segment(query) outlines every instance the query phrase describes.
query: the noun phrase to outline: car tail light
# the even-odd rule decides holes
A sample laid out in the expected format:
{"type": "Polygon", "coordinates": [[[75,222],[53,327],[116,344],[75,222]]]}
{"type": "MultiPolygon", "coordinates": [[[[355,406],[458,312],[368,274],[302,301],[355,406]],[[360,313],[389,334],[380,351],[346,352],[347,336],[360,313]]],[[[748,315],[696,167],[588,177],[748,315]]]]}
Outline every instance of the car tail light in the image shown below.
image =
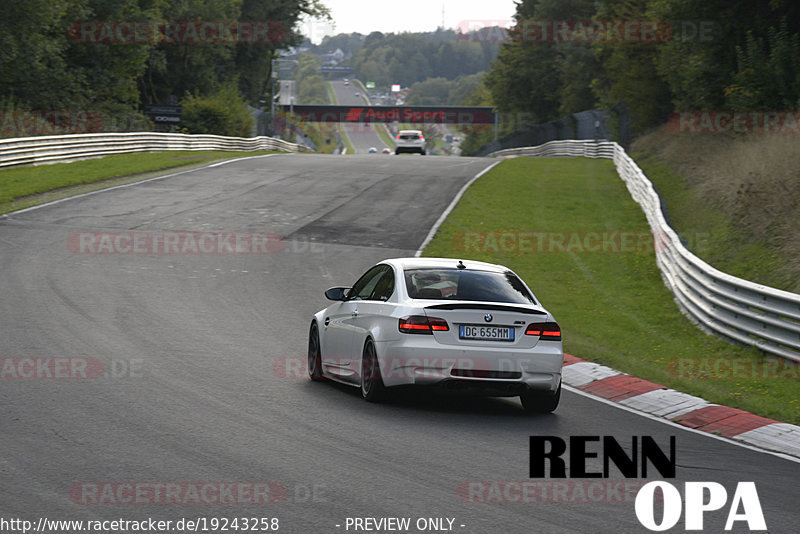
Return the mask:
{"type": "Polygon", "coordinates": [[[412,334],[432,334],[433,331],[449,331],[448,323],[443,319],[421,315],[413,315],[405,317],[399,319],[398,327],[400,332],[412,334]]]}
{"type": "Polygon", "coordinates": [[[401,136],[399,134],[395,137],[398,139],[401,139],[401,136]]]}
{"type": "Polygon", "coordinates": [[[541,340],[560,341],[561,339],[561,331],[559,325],[554,322],[543,322],[539,323],[533,323],[528,326],[525,333],[526,335],[539,336],[541,340]]]}

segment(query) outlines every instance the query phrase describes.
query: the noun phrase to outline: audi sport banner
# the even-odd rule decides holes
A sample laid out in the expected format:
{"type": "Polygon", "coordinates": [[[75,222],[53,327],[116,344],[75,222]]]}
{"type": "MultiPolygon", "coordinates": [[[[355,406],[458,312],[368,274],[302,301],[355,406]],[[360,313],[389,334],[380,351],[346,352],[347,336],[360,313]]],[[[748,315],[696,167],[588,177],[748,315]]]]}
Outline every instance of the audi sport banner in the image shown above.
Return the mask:
{"type": "Polygon", "coordinates": [[[292,112],[306,121],[313,122],[397,122],[414,124],[425,123],[443,123],[467,125],[478,124],[495,124],[495,115],[492,107],[459,107],[427,106],[332,106],[310,105],[294,105],[292,109],[290,106],[282,106],[285,112],[292,112]]]}

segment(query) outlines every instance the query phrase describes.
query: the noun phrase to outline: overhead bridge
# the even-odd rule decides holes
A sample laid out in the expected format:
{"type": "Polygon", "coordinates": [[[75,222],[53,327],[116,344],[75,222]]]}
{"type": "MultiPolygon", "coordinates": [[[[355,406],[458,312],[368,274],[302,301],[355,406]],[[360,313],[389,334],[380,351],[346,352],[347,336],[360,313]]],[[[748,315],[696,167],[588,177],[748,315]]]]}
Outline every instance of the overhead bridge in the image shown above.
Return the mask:
{"type": "Polygon", "coordinates": [[[439,124],[484,125],[495,124],[496,116],[493,107],[425,106],[345,106],[323,105],[296,105],[282,107],[284,112],[292,113],[309,122],[367,123],[396,122],[416,124],[432,123],[439,124]]]}

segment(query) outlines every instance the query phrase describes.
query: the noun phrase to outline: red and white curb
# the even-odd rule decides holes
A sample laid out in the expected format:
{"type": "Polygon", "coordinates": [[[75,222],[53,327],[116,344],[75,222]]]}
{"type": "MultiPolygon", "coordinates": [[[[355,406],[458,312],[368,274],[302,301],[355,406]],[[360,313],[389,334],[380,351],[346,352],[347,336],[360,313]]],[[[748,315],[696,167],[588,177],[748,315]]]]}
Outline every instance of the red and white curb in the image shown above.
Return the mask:
{"type": "Polygon", "coordinates": [[[625,406],[630,409],[668,420],[686,427],[743,442],[751,446],[800,458],[800,426],[784,423],[758,416],[742,410],[710,403],[704,399],[690,395],[620,372],[608,367],[565,354],[562,382],[582,391],[625,406]]]}

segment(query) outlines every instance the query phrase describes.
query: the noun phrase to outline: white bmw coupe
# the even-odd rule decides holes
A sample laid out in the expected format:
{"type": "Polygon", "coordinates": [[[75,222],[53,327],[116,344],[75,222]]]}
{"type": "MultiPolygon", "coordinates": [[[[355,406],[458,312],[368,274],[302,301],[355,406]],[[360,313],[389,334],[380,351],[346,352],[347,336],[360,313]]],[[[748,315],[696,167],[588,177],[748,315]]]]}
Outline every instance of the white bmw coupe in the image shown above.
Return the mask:
{"type": "Polygon", "coordinates": [[[312,380],[331,380],[359,387],[363,397],[369,401],[379,401],[390,387],[402,385],[420,385],[437,386],[449,392],[504,397],[520,396],[524,409],[535,414],[555,411],[560,399],[563,353],[560,328],[551,314],[539,303],[525,283],[512,271],[502,266],[480,262],[438,258],[401,258],[385,260],[372,267],[350,287],[334,287],[325,292],[326,297],[335,303],[315,314],[310,326],[308,350],[308,372],[312,380]]]}

